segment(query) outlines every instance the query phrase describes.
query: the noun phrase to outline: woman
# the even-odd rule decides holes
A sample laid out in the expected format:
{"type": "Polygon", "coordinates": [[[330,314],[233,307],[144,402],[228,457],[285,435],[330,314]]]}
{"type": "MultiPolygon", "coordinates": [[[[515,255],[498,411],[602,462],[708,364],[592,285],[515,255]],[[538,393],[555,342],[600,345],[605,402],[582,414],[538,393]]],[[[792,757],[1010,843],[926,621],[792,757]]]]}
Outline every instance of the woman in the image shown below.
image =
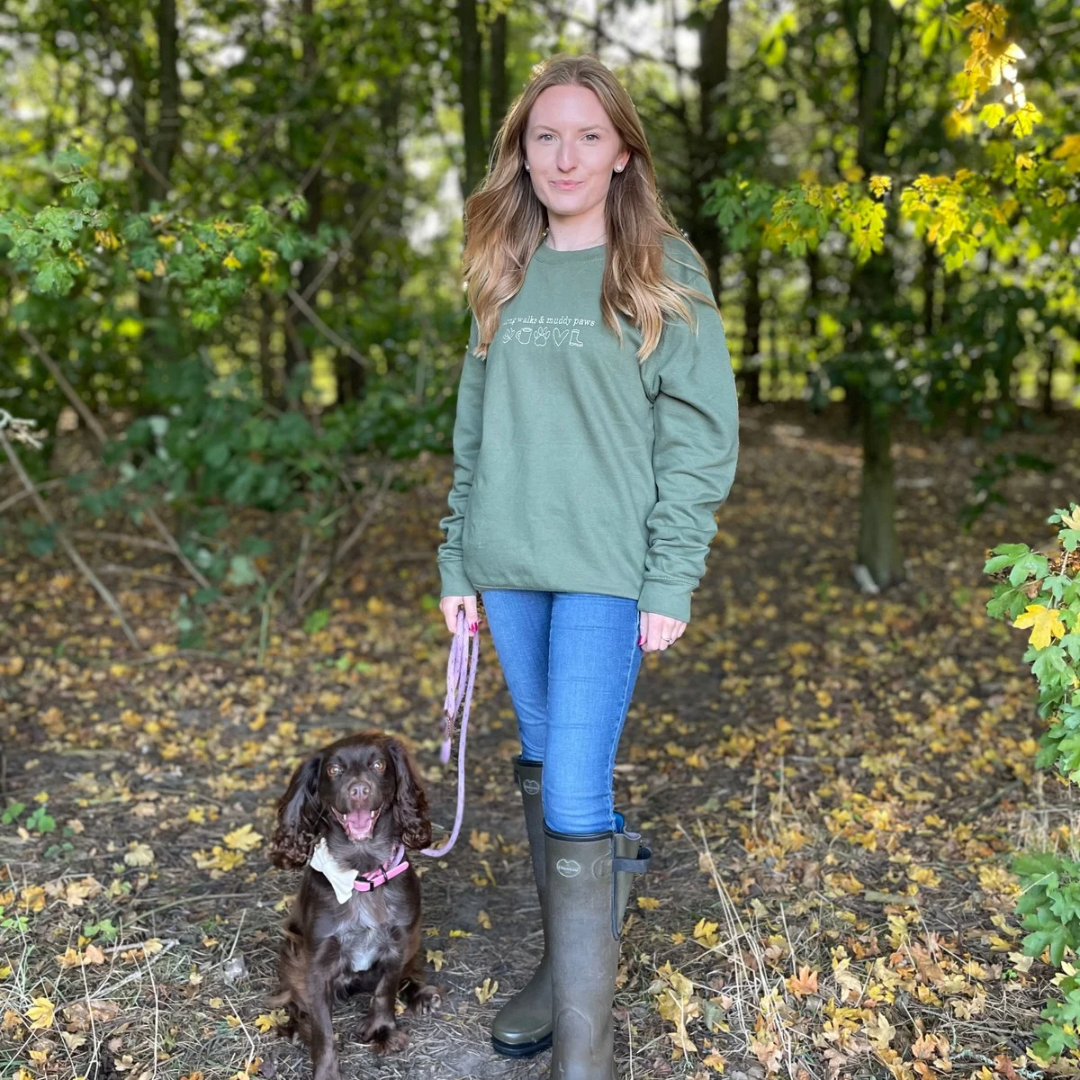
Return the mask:
{"type": "Polygon", "coordinates": [[[649,856],[613,809],[612,779],[616,751],[644,651],[663,651],[683,634],[716,525],[714,511],[728,496],[737,461],[738,425],[735,386],[722,324],[702,259],[674,225],[657,192],[650,151],[633,102],[613,74],[594,56],[556,56],[539,66],[502,123],[486,180],[465,202],[466,244],[463,261],[473,324],[458,391],[450,514],[440,521],[441,608],[451,633],[463,605],[470,634],[476,633],[478,589],[518,720],[522,751],[513,763],[523,802],[545,938],[544,958],[528,985],[498,1012],[492,1043],[501,1054],[524,1056],[553,1045],[552,1076],[586,1080],[614,1078],[612,1003],[622,917],[632,873],[644,871],[649,856]]]}

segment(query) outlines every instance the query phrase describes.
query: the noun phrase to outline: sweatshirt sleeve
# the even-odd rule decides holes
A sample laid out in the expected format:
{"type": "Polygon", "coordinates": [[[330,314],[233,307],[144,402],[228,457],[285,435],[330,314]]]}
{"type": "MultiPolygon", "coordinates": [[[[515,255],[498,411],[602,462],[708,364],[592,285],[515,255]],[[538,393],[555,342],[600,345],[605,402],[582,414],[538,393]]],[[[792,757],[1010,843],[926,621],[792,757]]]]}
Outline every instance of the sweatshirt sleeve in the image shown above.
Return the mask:
{"type": "MultiPolygon", "coordinates": [[[[647,519],[649,539],[643,585],[638,599],[637,610],[665,615],[684,622],[690,621],[691,595],[703,576],[710,543],[718,530],[714,513],[726,501],[734,477],[738,451],[738,407],[734,377],[722,321],[717,311],[694,300],[697,334],[680,317],[668,318],[658,350],[663,350],[657,369],[657,391],[654,401],[654,433],[653,466],[658,500],[647,519]]],[[[709,295],[711,286],[699,269],[678,276],[693,287],[709,295]]]]}
{"type": "Polygon", "coordinates": [[[464,572],[462,542],[466,510],[472,486],[475,466],[481,442],[486,363],[473,352],[478,339],[478,324],[473,316],[469,341],[459,381],[453,441],[454,477],[448,500],[450,513],[439,521],[439,527],[446,538],[437,551],[442,597],[474,595],[476,590],[464,572]]]}

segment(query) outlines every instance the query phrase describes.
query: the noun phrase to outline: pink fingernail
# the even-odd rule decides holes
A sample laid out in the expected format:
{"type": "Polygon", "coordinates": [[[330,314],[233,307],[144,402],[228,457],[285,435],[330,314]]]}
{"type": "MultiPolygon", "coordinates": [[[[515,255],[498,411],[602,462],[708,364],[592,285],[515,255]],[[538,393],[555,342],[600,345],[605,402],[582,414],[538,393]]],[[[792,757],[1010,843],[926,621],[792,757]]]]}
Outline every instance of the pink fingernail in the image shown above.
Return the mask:
{"type": "Polygon", "coordinates": [[[637,640],[637,644],[640,646],[642,643],[643,638],[639,635],[638,639],[637,640]]]}
{"type": "Polygon", "coordinates": [[[477,631],[478,625],[477,623],[473,623],[470,627],[470,632],[474,633],[477,631]]]}

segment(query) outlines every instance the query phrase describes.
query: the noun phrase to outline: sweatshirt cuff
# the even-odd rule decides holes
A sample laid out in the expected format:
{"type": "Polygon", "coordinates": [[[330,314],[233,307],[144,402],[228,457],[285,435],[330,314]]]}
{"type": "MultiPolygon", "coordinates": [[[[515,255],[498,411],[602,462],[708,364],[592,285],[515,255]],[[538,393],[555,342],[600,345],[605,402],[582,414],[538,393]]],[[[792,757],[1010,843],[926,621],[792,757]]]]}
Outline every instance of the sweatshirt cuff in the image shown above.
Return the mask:
{"type": "Polygon", "coordinates": [[[652,580],[646,580],[639,594],[637,606],[638,611],[667,616],[689,624],[691,608],[691,591],[678,584],[652,580]]]}
{"type": "Polygon", "coordinates": [[[454,596],[468,596],[476,594],[476,590],[464,572],[463,563],[460,559],[452,561],[439,561],[439,568],[441,579],[441,597],[454,596]]]}

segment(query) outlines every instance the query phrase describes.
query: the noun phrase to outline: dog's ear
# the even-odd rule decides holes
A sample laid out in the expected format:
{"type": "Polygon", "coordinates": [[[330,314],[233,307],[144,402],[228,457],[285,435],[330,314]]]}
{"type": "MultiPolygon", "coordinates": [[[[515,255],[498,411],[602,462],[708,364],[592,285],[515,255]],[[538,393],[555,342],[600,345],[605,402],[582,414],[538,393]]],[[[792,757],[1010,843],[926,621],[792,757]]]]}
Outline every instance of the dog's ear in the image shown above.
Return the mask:
{"type": "Polygon", "coordinates": [[[420,849],[430,845],[432,837],[431,824],[428,815],[428,805],[425,792],[409,753],[397,739],[391,738],[387,744],[387,750],[394,762],[396,777],[397,791],[393,807],[393,814],[402,835],[402,842],[407,848],[420,849]]]}
{"type": "Polygon", "coordinates": [[[303,866],[310,857],[324,811],[319,798],[319,781],[323,758],[321,752],[301,763],[295,770],[285,793],[278,801],[276,810],[278,825],[270,841],[269,858],[272,864],[282,870],[303,866]]]}

